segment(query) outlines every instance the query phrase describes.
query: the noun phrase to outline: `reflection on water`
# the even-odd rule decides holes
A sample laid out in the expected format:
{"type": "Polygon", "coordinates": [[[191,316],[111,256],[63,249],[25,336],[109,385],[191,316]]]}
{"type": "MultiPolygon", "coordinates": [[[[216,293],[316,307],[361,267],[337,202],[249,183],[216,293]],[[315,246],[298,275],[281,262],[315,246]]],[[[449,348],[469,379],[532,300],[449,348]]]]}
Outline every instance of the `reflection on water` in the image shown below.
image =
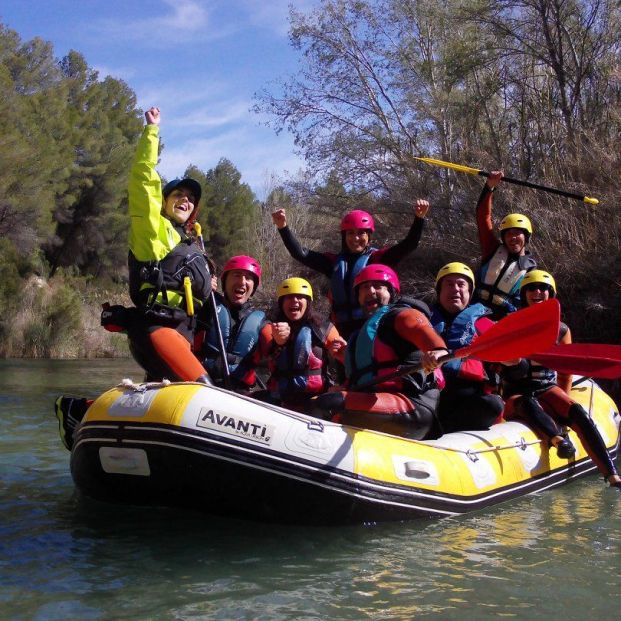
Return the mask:
{"type": "Polygon", "coordinates": [[[59,441],[51,406],[57,393],[94,395],[126,376],[140,379],[140,372],[129,361],[1,362],[0,367],[0,401],[5,427],[0,440],[0,619],[254,619],[276,620],[437,618],[466,620],[487,618],[550,619],[616,618],[621,589],[621,493],[604,488],[597,476],[466,517],[366,527],[302,528],[256,524],[161,508],[150,509],[102,504],[77,495],[69,473],[69,456],[59,441]]]}

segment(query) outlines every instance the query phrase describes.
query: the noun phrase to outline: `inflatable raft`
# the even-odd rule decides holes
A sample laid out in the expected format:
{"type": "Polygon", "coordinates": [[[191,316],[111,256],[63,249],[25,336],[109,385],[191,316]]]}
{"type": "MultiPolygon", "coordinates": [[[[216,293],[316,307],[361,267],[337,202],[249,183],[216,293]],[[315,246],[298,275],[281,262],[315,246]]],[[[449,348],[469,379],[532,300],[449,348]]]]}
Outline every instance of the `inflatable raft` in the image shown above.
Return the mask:
{"type": "MultiPolygon", "coordinates": [[[[212,513],[251,519],[314,524],[370,522],[456,515],[488,507],[523,495],[551,488],[597,470],[574,433],[570,436],[578,451],[571,461],[559,459],[524,423],[503,421],[487,431],[451,433],[433,441],[417,441],[318,420],[221,389],[192,383],[162,384],[137,384],[127,381],[96,399],[76,432],[71,458],[71,473],[78,488],[87,495],[105,501],[192,507],[212,513]]],[[[576,381],[571,396],[590,412],[614,458],[618,454],[620,417],[614,402],[591,379],[576,381]]]]}

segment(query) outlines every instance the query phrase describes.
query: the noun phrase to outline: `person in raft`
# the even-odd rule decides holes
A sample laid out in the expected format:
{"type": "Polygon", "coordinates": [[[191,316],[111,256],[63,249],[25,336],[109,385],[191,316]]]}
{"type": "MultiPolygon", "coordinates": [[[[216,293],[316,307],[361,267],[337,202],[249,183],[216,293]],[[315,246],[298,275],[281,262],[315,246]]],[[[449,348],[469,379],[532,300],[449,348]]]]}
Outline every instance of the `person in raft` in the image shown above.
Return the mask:
{"type": "Polygon", "coordinates": [[[274,322],[266,325],[261,332],[261,353],[267,361],[270,374],[264,399],[268,401],[299,412],[304,412],[312,396],[326,392],[330,385],[327,373],[329,354],[343,362],[343,353],[346,343],[330,321],[322,321],[313,309],[313,291],[310,283],[303,278],[293,277],[284,280],[277,289],[278,311],[274,322]]]}
{"type": "MultiPolygon", "coordinates": [[[[597,466],[608,484],[621,490],[621,479],[597,428],[584,408],[569,397],[571,386],[571,376],[559,374],[539,364],[534,360],[520,359],[518,363],[511,366],[505,366],[503,378],[504,393],[507,404],[504,415],[506,419],[517,418],[523,419],[548,441],[550,445],[556,448],[557,454],[561,459],[571,459],[575,454],[575,448],[560,426],[568,426],[576,432],[588,454],[597,466]]],[[[556,297],[556,283],[551,274],[542,270],[533,270],[524,277],[521,287],[522,305],[526,307],[541,303],[550,298],[556,297]]],[[[570,330],[566,324],[561,323],[559,332],[558,343],[567,344],[572,342],[570,330]]]]}
{"type": "MultiPolygon", "coordinates": [[[[441,392],[438,413],[439,420],[444,432],[487,429],[499,419],[504,407],[504,402],[497,392],[499,383],[498,377],[491,367],[473,357],[446,362],[442,367],[445,384],[441,392]]],[[[475,278],[471,268],[460,262],[452,262],[441,267],[436,276],[435,285],[437,300],[431,308],[431,324],[452,351],[470,344],[475,337],[490,328],[494,323],[488,318],[492,311],[481,303],[470,304],[474,288],[475,278]]]]}
{"type": "Polygon", "coordinates": [[[281,208],[272,214],[272,218],[289,253],[294,259],[309,268],[327,276],[330,280],[329,296],[331,304],[331,319],[342,337],[347,338],[364,323],[364,315],[353,290],[354,279],[367,264],[380,263],[394,267],[408,254],[417,248],[423,229],[424,219],[429,209],[429,201],[418,199],[414,206],[414,221],[406,237],[394,246],[379,249],[371,245],[371,238],[375,230],[374,220],[370,214],[361,210],[355,210],[348,213],[342,218],[340,226],[341,236],[341,249],[339,253],[319,252],[302,247],[287,224],[286,212],[281,208]]]}
{"type": "MultiPolygon", "coordinates": [[[[160,113],[159,108],[153,107],[145,113],[146,125],[138,143],[130,174],[128,189],[130,223],[128,260],[130,297],[136,309],[123,309],[123,325],[111,327],[103,322],[107,329],[127,332],[132,354],[138,363],[145,369],[147,380],[197,381],[210,384],[207,372],[191,351],[195,322],[191,309],[200,306],[209,296],[211,289],[211,278],[206,257],[201,249],[188,234],[198,214],[198,205],[201,195],[201,186],[196,180],[189,178],[171,180],[162,190],[160,178],[155,169],[158,157],[160,113]]],[[[55,414],[58,419],[61,439],[66,448],[71,449],[75,429],[84,416],[89,404],[88,399],[60,396],[55,403],[55,414]]]]}
{"type": "Polygon", "coordinates": [[[361,329],[349,338],[345,355],[346,385],[347,389],[325,394],[314,400],[310,414],[329,420],[336,413],[340,422],[415,439],[427,439],[441,436],[436,417],[440,393],[434,371],[439,365],[439,358],[448,353],[446,344],[429,322],[429,310],[423,302],[407,298],[400,298],[400,284],[396,273],[388,266],[381,264],[371,264],[362,269],[353,283],[359,305],[364,311],[366,320],[361,329]],[[400,364],[421,364],[420,371],[381,381],[382,376],[391,375],[400,364]],[[374,380],[378,382],[371,386],[366,384],[374,380]]]}
{"type": "MultiPolygon", "coordinates": [[[[251,299],[260,286],[262,270],[260,264],[255,258],[245,255],[237,255],[228,259],[222,269],[221,282],[223,293],[214,292],[216,303],[218,322],[226,352],[230,376],[229,385],[232,390],[246,394],[256,387],[258,381],[255,370],[260,361],[260,353],[258,347],[260,331],[266,323],[266,316],[264,312],[253,307],[251,299]]],[[[214,382],[220,386],[225,385],[225,373],[220,346],[220,337],[211,305],[205,305],[199,312],[195,348],[214,382]]]]}
{"type": "Polygon", "coordinates": [[[196,220],[201,192],[201,185],[192,178],[174,179],[161,188],[161,180],[155,169],[158,157],[160,113],[159,108],[153,107],[144,114],[147,124],[139,141],[131,170],[128,190],[130,223],[128,260],[130,296],[138,310],[127,329],[131,351],[137,361],[146,370],[148,379],[167,378],[171,380],[209,382],[207,372],[191,351],[195,321],[193,310],[203,304],[211,293],[211,278],[206,258],[202,250],[188,234],[196,220]]]}
{"type": "Polygon", "coordinates": [[[493,310],[493,319],[499,319],[520,307],[520,284],[524,274],[536,267],[536,263],[527,248],[532,232],[532,226],[529,218],[522,214],[512,213],[503,218],[499,225],[500,241],[494,232],[492,220],[492,211],[493,193],[503,177],[502,171],[492,171],[486,181],[476,207],[476,217],[482,260],[476,279],[476,285],[473,301],[482,303],[493,310]]]}

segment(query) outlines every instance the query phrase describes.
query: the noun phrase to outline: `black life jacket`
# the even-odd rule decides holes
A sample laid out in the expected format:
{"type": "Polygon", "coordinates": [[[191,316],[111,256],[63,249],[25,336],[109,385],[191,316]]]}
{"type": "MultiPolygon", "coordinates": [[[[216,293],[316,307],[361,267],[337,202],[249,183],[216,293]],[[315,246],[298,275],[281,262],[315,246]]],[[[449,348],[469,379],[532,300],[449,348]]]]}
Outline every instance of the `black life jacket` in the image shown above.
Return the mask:
{"type": "Polygon", "coordinates": [[[185,302],[184,280],[186,276],[190,278],[192,287],[192,296],[199,305],[211,294],[211,276],[204,253],[194,241],[186,236],[160,261],[142,262],[137,260],[130,250],[128,258],[130,298],[137,307],[151,306],[156,302],[165,306],[182,307],[185,302]]]}

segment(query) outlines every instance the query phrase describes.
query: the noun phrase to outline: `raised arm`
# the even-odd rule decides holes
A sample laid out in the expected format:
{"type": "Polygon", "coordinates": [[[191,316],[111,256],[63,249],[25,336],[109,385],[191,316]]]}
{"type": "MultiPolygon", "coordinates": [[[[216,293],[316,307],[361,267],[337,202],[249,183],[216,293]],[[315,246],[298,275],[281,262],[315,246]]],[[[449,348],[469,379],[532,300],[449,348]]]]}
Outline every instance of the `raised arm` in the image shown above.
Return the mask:
{"type": "Polygon", "coordinates": [[[373,253],[372,258],[372,262],[385,264],[394,267],[408,254],[414,251],[419,244],[424,226],[424,221],[430,207],[429,202],[423,199],[417,199],[413,206],[413,210],[415,215],[414,220],[407,235],[402,241],[391,247],[384,248],[373,253]]]}
{"type": "Polygon", "coordinates": [[[496,250],[501,243],[494,232],[492,217],[493,192],[502,179],[503,175],[502,171],[492,171],[486,181],[476,206],[476,218],[482,259],[485,260],[496,250]]]}
{"type": "Polygon", "coordinates": [[[273,221],[276,226],[286,248],[293,259],[310,268],[329,277],[331,275],[333,267],[333,262],[328,255],[314,251],[302,246],[296,238],[291,230],[287,225],[286,218],[286,213],[284,209],[280,209],[272,214],[273,221]]]}
{"type": "Polygon", "coordinates": [[[139,261],[160,260],[170,249],[157,239],[161,224],[162,193],[161,188],[161,180],[155,169],[158,157],[160,112],[158,108],[153,107],[145,113],[146,125],[138,142],[130,174],[128,186],[128,197],[130,222],[129,245],[131,251],[139,261]]]}

